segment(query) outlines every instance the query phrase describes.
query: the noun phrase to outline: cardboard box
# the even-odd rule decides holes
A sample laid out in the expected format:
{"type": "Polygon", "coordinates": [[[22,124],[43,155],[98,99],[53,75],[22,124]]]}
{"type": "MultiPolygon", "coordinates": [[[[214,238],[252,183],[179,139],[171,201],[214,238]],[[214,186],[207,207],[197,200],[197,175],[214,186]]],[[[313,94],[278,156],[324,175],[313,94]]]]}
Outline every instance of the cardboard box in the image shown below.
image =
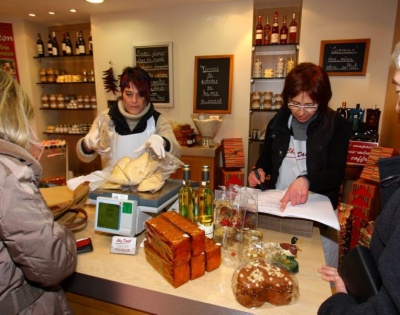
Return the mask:
{"type": "Polygon", "coordinates": [[[358,180],[353,182],[351,191],[349,195],[348,202],[353,205],[362,207],[369,210],[364,213],[368,220],[375,220],[376,216],[380,213],[380,200],[379,187],[376,183],[367,182],[363,180],[358,180]]]}
{"type": "Polygon", "coordinates": [[[226,170],[228,168],[239,169],[244,168],[245,166],[243,143],[241,138],[226,138],[221,141],[222,149],[222,158],[223,166],[226,170]]]}
{"type": "Polygon", "coordinates": [[[380,184],[380,178],[378,166],[378,160],[381,158],[386,158],[395,156],[399,155],[395,149],[376,146],[376,147],[371,148],[369,155],[362,172],[359,178],[376,183],[380,184]]]}
{"type": "Polygon", "coordinates": [[[263,229],[276,231],[278,232],[287,233],[295,236],[312,237],[313,229],[313,221],[305,219],[292,218],[275,216],[270,214],[262,213],[258,213],[258,227],[263,229]]]}
{"type": "Polygon", "coordinates": [[[221,168],[220,171],[220,181],[219,185],[224,186],[228,188],[230,184],[236,184],[240,186],[244,186],[244,174],[242,170],[237,170],[225,169],[221,168]]]}

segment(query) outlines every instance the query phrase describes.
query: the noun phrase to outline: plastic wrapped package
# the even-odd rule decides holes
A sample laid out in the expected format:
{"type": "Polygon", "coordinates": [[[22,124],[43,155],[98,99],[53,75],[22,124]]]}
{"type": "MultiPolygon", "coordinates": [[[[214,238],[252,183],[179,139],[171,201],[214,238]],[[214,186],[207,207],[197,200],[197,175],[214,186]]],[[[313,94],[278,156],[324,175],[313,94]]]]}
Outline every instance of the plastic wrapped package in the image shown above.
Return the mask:
{"type": "Polygon", "coordinates": [[[248,308],[262,307],[266,302],[278,306],[286,305],[296,303],[299,298],[299,287],[297,279],[286,267],[278,263],[271,262],[267,259],[257,258],[259,259],[248,260],[239,266],[235,271],[232,278],[232,288],[234,296],[238,303],[248,308]]]}

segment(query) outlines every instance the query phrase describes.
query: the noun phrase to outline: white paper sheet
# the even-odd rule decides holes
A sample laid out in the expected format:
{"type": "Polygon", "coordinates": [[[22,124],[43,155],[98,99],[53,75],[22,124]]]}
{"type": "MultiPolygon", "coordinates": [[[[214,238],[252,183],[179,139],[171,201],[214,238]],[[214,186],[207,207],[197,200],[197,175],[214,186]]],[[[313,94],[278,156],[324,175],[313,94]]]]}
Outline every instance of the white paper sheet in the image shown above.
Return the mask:
{"type": "Polygon", "coordinates": [[[294,206],[291,206],[289,202],[284,211],[280,211],[280,199],[284,196],[284,191],[278,190],[268,190],[258,192],[258,211],[262,213],[266,213],[282,217],[292,217],[306,219],[319,222],[338,230],[340,230],[339,221],[330,201],[326,196],[310,192],[306,203],[294,206]]]}

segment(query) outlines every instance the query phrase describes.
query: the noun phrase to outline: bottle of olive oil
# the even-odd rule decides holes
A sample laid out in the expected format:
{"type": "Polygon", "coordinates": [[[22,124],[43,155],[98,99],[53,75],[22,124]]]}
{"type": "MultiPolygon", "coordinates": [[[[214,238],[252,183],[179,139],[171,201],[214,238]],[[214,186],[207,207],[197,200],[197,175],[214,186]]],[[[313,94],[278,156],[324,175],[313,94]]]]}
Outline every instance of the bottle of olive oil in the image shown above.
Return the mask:
{"type": "Polygon", "coordinates": [[[183,184],[179,192],[179,213],[184,217],[190,220],[195,221],[194,206],[195,208],[194,194],[194,190],[191,183],[191,178],[190,165],[183,165],[183,184]]]}
{"type": "Polygon", "coordinates": [[[199,188],[198,195],[198,212],[199,210],[198,219],[198,223],[199,227],[205,231],[206,237],[213,238],[213,220],[214,212],[213,214],[214,204],[214,195],[212,190],[211,190],[209,181],[210,179],[210,171],[209,166],[202,166],[202,179],[201,184],[199,188]]]}

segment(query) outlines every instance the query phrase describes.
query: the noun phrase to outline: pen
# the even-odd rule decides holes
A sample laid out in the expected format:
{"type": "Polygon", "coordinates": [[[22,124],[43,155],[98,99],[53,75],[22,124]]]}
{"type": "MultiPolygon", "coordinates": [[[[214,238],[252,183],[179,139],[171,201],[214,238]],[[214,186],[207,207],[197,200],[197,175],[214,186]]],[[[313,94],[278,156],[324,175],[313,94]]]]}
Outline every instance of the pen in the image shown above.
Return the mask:
{"type": "Polygon", "coordinates": [[[259,188],[260,186],[261,191],[265,191],[266,189],[262,182],[261,181],[260,176],[256,167],[257,166],[253,166],[253,171],[256,177],[260,182],[259,188]]]}

